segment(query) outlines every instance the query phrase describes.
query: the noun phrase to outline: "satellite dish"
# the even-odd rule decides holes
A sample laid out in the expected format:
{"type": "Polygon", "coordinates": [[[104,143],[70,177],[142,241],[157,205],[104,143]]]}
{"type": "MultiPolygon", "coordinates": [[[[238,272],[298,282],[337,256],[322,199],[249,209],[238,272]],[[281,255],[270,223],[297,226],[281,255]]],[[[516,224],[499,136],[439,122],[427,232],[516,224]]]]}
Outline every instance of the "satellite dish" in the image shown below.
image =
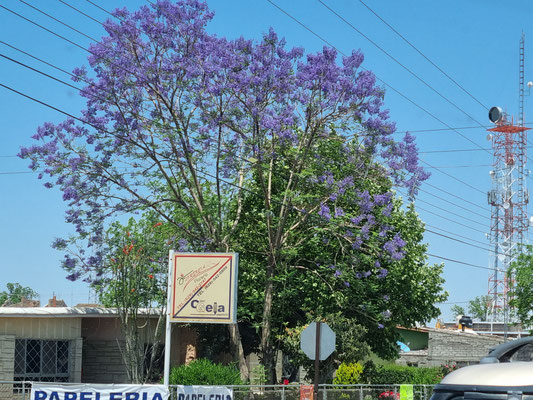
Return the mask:
{"type": "Polygon", "coordinates": [[[508,210],[510,207],[510,203],[508,202],[504,202],[503,204],[503,208],[506,210],[508,210]]]}
{"type": "Polygon", "coordinates": [[[486,138],[488,142],[489,141],[492,141],[493,137],[493,135],[491,134],[487,134],[486,138]]]}
{"type": "Polygon", "coordinates": [[[503,117],[503,112],[502,108],[498,107],[494,106],[496,107],[492,107],[489,111],[489,120],[494,123],[498,123],[502,121],[503,117]]]}

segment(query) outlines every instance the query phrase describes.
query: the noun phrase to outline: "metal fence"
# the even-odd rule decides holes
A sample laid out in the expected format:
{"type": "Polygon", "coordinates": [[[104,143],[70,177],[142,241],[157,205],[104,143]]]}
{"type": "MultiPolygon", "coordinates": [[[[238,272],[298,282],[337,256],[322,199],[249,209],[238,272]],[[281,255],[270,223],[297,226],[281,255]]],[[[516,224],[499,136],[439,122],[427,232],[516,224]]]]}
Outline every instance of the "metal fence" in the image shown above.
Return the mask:
{"type": "Polygon", "coordinates": [[[30,400],[31,386],[31,382],[25,381],[0,381],[0,400],[30,400]]]}
{"type": "MultiPolygon", "coordinates": [[[[323,384],[319,386],[319,395],[317,400],[399,400],[400,396],[400,385],[368,385],[364,384],[356,385],[329,385],[323,384]]],[[[311,389],[312,385],[308,385],[288,384],[290,385],[243,385],[227,386],[233,388],[234,400],[300,400],[301,391],[307,389],[311,389]]],[[[32,382],[26,381],[0,381],[0,400],[31,400],[30,395],[32,382]]],[[[432,394],[433,389],[433,385],[413,385],[413,400],[429,400],[432,394]]],[[[178,400],[177,393],[177,386],[170,385],[170,400],[178,400]]]]}
{"type": "MultiPolygon", "coordinates": [[[[320,384],[319,390],[318,400],[400,400],[400,385],[370,385],[366,384],[348,385],[342,385],[320,384]]],[[[303,387],[309,388],[313,385],[306,385],[290,384],[288,385],[243,385],[227,386],[233,388],[234,400],[300,400],[300,394],[303,387]]],[[[413,400],[429,400],[433,391],[433,385],[413,385],[413,400]]],[[[177,395],[177,387],[170,385],[171,400],[178,400],[177,395]]]]}

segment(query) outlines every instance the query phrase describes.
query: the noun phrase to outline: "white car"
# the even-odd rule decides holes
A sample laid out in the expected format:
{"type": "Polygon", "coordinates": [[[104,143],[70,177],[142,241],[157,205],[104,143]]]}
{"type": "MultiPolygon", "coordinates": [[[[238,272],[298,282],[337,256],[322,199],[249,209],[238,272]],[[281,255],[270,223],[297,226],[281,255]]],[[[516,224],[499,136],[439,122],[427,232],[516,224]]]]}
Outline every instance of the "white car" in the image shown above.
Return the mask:
{"type": "Polygon", "coordinates": [[[511,341],[498,346],[494,349],[476,365],[467,366],[454,371],[443,378],[440,384],[436,385],[431,400],[533,400],[533,336],[511,341]]]}

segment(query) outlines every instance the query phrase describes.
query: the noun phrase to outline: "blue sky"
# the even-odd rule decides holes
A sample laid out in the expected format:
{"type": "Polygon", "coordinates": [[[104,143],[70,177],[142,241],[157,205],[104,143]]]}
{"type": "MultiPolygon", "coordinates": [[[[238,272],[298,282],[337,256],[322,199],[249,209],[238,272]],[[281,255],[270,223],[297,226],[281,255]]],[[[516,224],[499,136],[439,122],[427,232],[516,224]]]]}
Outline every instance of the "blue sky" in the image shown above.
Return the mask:
{"type": "MultiPolygon", "coordinates": [[[[533,2],[511,0],[504,2],[489,0],[452,1],[438,3],[419,0],[364,0],[367,5],[470,93],[466,94],[391,30],[358,0],[322,0],[354,27],[349,26],[317,0],[272,1],[345,54],[360,48],[365,55],[364,66],[400,93],[388,88],[385,103],[400,132],[408,130],[415,134],[423,162],[440,169],[428,168],[433,174],[415,202],[420,216],[429,229],[472,244],[468,245],[428,232],[424,235],[431,254],[430,263],[441,262],[443,257],[485,267],[490,264],[489,244],[484,234],[489,231],[490,214],[486,193],[490,188],[491,151],[480,150],[471,141],[484,148],[490,148],[483,125],[489,125],[487,107],[499,105],[511,114],[518,113],[518,43],[523,30],[526,36],[525,81],[533,80],[533,66],[529,62],[533,40],[527,29],[533,10],[533,2]],[[421,82],[353,29],[358,29],[427,84],[421,82]],[[460,133],[445,128],[456,127],[460,133]]],[[[35,102],[0,87],[0,272],[0,291],[7,282],[18,282],[37,291],[43,302],[55,294],[69,305],[93,300],[86,285],[67,281],[60,265],[62,254],[49,247],[54,238],[72,231],[64,221],[65,206],[58,191],[46,189],[33,173],[28,173],[28,162],[14,157],[22,146],[30,145],[37,126],[46,121],[60,122],[64,116],[35,102]]],[[[220,36],[258,38],[271,27],[292,46],[302,46],[309,52],[320,51],[325,43],[266,0],[212,0],[207,2],[216,15],[207,30],[220,36]]],[[[87,53],[0,7],[0,53],[13,58],[65,80],[67,76],[8,47],[7,43],[69,71],[86,63],[87,53]]],[[[0,58],[0,83],[6,85],[75,115],[83,108],[83,101],[74,90],[0,58]]],[[[446,261],[444,272],[450,303],[463,302],[487,293],[489,270],[446,261]]],[[[57,1],[26,1],[88,35],[99,38],[105,33],[100,25],[57,1]]],[[[4,6],[85,47],[90,44],[90,40],[43,15],[20,1],[9,1],[4,6]]],[[[109,16],[84,0],[64,0],[102,22],[109,16]]],[[[143,1],[94,0],[108,10],[119,7],[137,8],[143,1]]],[[[442,304],[443,319],[451,319],[450,304],[442,304]]],[[[526,123],[533,102],[525,97],[526,123]]]]}

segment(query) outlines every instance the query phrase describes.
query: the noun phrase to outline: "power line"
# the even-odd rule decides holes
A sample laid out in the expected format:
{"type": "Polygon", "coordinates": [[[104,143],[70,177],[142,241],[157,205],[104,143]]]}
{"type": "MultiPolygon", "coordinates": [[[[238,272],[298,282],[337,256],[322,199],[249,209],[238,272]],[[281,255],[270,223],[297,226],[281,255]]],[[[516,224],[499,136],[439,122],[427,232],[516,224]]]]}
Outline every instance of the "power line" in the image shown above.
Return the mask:
{"type": "MultiPolygon", "coordinates": [[[[80,118],[74,116],[60,109],[26,94],[25,94],[2,83],[0,83],[0,86],[17,94],[61,113],[79,121],[95,128],[92,124],[80,118]]],[[[248,192],[255,194],[253,190],[248,189],[241,186],[236,185],[233,183],[220,178],[205,171],[198,169],[198,173],[217,179],[229,185],[248,192]]],[[[465,265],[477,268],[481,268],[485,269],[494,270],[489,268],[479,266],[472,264],[435,255],[430,253],[425,253],[430,256],[465,265]]],[[[298,209],[297,207],[291,206],[291,208],[301,213],[304,213],[304,211],[298,209]]],[[[26,173],[35,173],[35,171],[27,171],[26,173]]],[[[177,163],[181,163],[180,162],[176,160],[177,163]]]]}
{"type": "Polygon", "coordinates": [[[358,29],[352,24],[347,20],[326,4],[322,0],[318,0],[319,4],[320,3],[331,12],[340,19],[352,29],[362,36],[368,41],[399,65],[427,87],[459,111],[481,126],[483,126],[482,124],[452,101],[445,96],[441,93],[419,76],[393,56],[382,47],[358,29]]]}
{"type": "Polygon", "coordinates": [[[462,197],[456,195],[437,186],[433,185],[428,182],[424,182],[424,184],[449,195],[453,197],[463,201],[474,206],[475,206],[484,211],[489,211],[489,209],[481,206],[477,203],[472,202],[462,197]]]}
{"type": "Polygon", "coordinates": [[[70,8],[74,10],[88,18],[101,25],[103,25],[100,21],[96,19],[82,11],[66,2],[62,0],[57,0],[60,2],[70,8]]]}
{"type": "Polygon", "coordinates": [[[450,174],[435,167],[427,162],[423,160],[419,160],[430,167],[434,168],[438,171],[450,177],[459,182],[464,184],[472,189],[484,194],[486,193],[480,189],[475,187],[464,181],[450,174]]]}
{"type": "Polygon", "coordinates": [[[486,232],[480,230],[472,227],[469,225],[464,224],[447,217],[441,215],[432,211],[426,209],[418,205],[415,207],[428,213],[436,216],[456,224],[467,228],[480,233],[485,234],[486,232]]]}
{"type": "MultiPolygon", "coordinates": [[[[0,56],[5,58],[20,65],[30,69],[33,71],[44,75],[59,82],[69,86],[78,90],[82,90],[68,83],[58,79],[43,72],[11,58],[4,55],[0,53],[0,56]]],[[[457,214],[441,208],[432,204],[419,199],[419,201],[424,202],[449,213],[460,217],[461,218],[468,219],[457,214]]],[[[458,207],[470,212],[475,213],[447,200],[443,199],[440,197],[427,192],[429,194],[440,199],[458,207]]],[[[479,224],[477,221],[469,220],[471,221],[479,224]]],[[[250,162],[250,161],[251,160],[244,160],[250,162]]],[[[145,118],[140,116],[138,117],[145,118]]],[[[18,172],[13,172],[16,173],[18,172]]]]}
{"type": "Polygon", "coordinates": [[[0,8],[1,8],[38,27],[48,32],[53,35],[62,39],[73,45],[86,51],[90,53],[88,49],[69,39],[47,28],[28,18],[27,18],[20,14],[0,4],[0,8]]]}
{"type": "Polygon", "coordinates": [[[460,149],[440,150],[436,150],[424,151],[420,151],[419,154],[441,153],[448,153],[467,152],[478,151],[487,150],[491,150],[486,148],[484,149],[460,149]]]}
{"type": "Polygon", "coordinates": [[[445,169],[464,168],[472,168],[489,167],[493,165],[491,164],[480,164],[478,165],[460,165],[452,166],[454,165],[446,166],[434,166],[428,167],[426,168],[439,169],[445,169]]]}
{"type": "Polygon", "coordinates": [[[113,17],[117,18],[117,17],[107,10],[90,0],[85,0],[89,3],[113,17]]]}
{"type": "MultiPolygon", "coordinates": [[[[484,224],[472,219],[468,218],[456,213],[436,205],[426,201],[419,198],[417,198],[415,202],[421,202],[427,204],[431,206],[447,213],[463,219],[469,221],[478,225],[485,226],[484,224]]],[[[405,196],[406,196],[406,194],[401,192],[402,191],[397,191],[405,196]]]]}
{"type": "Polygon", "coordinates": [[[470,213],[481,217],[487,219],[491,220],[490,219],[487,215],[483,215],[474,211],[468,209],[464,207],[441,197],[432,193],[422,189],[419,189],[420,191],[425,193],[431,196],[441,200],[449,204],[453,205],[466,211],[470,213]]]}
{"type": "MultiPolygon", "coordinates": [[[[62,36],[25,17],[1,5],[0,6],[8,11],[41,28],[70,43],[75,45],[80,48],[92,54],[92,52],[84,47],[62,36]]],[[[378,79],[391,89],[396,92],[416,106],[427,113],[446,126],[452,128],[448,125],[429,112],[398,91],[376,76],[377,80],[378,79]]],[[[268,1],[287,15],[318,37],[340,53],[344,55],[344,53],[337,49],[337,48],[315,33],[303,24],[286,12],[270,0],[266,0],[268,1]]],[[[454,177],[457,181],[464,183],[468,186],[473,187],[459,179],[454,177]]],[[[129,73],[133,73],[125,69],[118,65],[118,67],[129,73]]],[[[449,175],[443,171],[440,172],[449,175]]],[[[76,31],[78,31],[74,28],[71,28],[76,31]]],[[[112,61],[109,62],[115,65],[112,61]]],[[[49,14],[43,13],[47,16],[49,14]]],[[[464,135],[457,132],[462,136],[464,135]]]]}
{"type": "MultiPolygon", "coordinates": [[[[29,67],[22,63],[17,62],[17,61],[5,56],[4,57],[6,58],[18,63],[18,64],[23,65],[35,71],[36,72],[42,73],[44,75],[49,77],[50,78],[62,83],[70,86],[78,90],[82,90],[78,88],[65,82],[51,76],[35,69],[31,67],[29,67]]],[[[43,62],[45,61],[38,59],[43,62]]],[[[431,167],[434,168],[439,168],[437,167],[431,167]]],[[[8,46],[13,47],[13,46],[8,45],[8,46]]],[[[460,215],[454,214],[455,215],[459,216],[460,215]]],[[[61,70],[60,68],[57,69],[61,70]]],[[[45,15],[47,15],[46,12],[45,15]]],[[[47,64],[51,65],[48,63],[47,63],[47,64]]],[[[19,50],[18,48],[17,50],[19,50]]],[[[28,54],[27,52],[26,54],[28,54]]],[[[5,42],[4,43],[5,45],[5,42]]]]}
{"type": "Polygon", "coordinates": [[[68,24],[43,11],[40,9],[30,4],[23,0],[17,0],[20,2],[24,4],[38,12],[48,17],[62,25],[69,28],[70,29],[87,38],[96,42],[98,40],[82,32],[68,24]]]}
{"type": "Polygon", "coordinates": [[[453,238],[453,237],[442,234],[439,233],[426,228],[425,231],[454,241],[473,247],[490,252],[494,252],[493,250],[476,245],[469,243],[466,242],[459,239],[453,238]]]}
{"type": "Polygon", "coordinates": [[[451,81],[468,95],[481,106],[488,111],[488,107],[482,103],[471,93],[456,81],[423,53],[407,39],[399,32],[380,16],[371,8],[365,3],[361,0],[358,1],[362,4],[380,20],[402,39],[412,48],[432,65],[451,81]]]}
{"type": "MultiPolygon", "coordinates": [[[[448,128],[458,133],[458,134],[476,145],[476,146],[481,148],[478,144],[472,141],[457,130],[454,129],[446,123],[430,112],[388,84],[376,75],[376,79],[408,101],[427,114],[448,128]]],[[[346,56],[346,54],[333,45],[306,25],[293,16],[275,3],[271,0],[266,0],[271,4],[308,31],[328,45],[338,51],[342,55],[346,56]]],[[[446,175],[447,175],[473,189],[479,192],[484,194],[485,192],[480,190],[465,182],[443,171],[436,169],[439,171],[446,175]]],[[[425,163],[431,167],[434,167],[426,162],[425,163]]],[[[369,71],[362,67],[361,67],[362,70],[369,71]]],[[[487,153],[492,154],[488,151],[487,149],[487,153]]]]}
{"type": "Polygon", "coordinates": [[[483,246],[486,246],[487,244],[486,242],[482,242],[478,240],[473,239],[470,237],[463,236],[454,232],[452,232],[442,229],[442,228],[431,225],[425,222],[424,221],[424,225],[433,229],[439,230],[448,234],[454,236],[473,242],[477,243],[483,246]]]}
{"type": "MultiPolygon", "coordinates": [[[[494,268],[486,267],[462,261],[449,258],[429,253],[425,253],[428,255],[437,258],[455,263],[464,265],[480,269],[490,270],[491,271],[495,271],[495,269],[494,268]]],[[[496,271],[501,272],[507,272],[499,269],[496,271]]]]}

